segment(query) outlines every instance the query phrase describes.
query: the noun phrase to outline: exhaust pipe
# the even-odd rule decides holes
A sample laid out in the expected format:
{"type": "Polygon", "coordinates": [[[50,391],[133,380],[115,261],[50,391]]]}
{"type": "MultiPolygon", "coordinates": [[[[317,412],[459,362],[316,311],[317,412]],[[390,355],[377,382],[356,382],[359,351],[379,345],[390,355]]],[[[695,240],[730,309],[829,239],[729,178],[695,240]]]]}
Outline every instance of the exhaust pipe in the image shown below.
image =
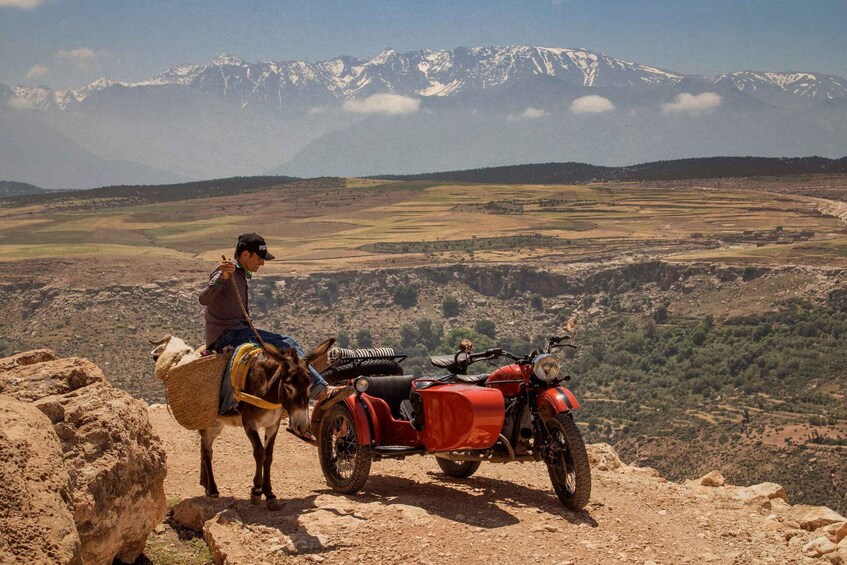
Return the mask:
{"type": "Polygon", "coordinates": [[[486,453],[455,453],[451,452],[441,453],[435,453],[437,457],[457,462],[472,461],[481,461],[498,462],[502,463],[516,461],[529,461],[535,458],[531,456],[516,456],[513,447],[506,437],[500,434],[499,439],[503,444],[507,451],[507,455],[503,455],[486,453]]]}

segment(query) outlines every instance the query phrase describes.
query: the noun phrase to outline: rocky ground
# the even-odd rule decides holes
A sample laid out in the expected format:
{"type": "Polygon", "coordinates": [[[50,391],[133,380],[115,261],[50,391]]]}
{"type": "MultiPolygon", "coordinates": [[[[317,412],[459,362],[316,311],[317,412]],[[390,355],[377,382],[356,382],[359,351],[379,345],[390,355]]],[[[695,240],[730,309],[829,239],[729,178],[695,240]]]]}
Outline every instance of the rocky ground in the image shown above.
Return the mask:
{"type": "Polygon", "coordinates": [[[275,493],[286,502],[280,512],[269,512],[264,505],[252,506],[248,498],[254,465],[248,440],[239,428],[226,429],[215,445],[215,471],[221,499],[206,499],[198,483],[199,447],[197,433],[183,430],[170,416],[165,405],[153,405],[149,411],[151,423],[163,441],[169,463],[165,490],[173,510],[148,540],[147,563],[202,563],[209,560],[234,564],[277,563],[484,563],[516,561],[559,564],[626,563],[650,564],[671,563],[847,563],[847,522],[828,508],[787,504],[790,497],[778,485],[766,484],[748,488],[723,486],[720,475],[680,484],[665,481],[652,469],[623,465],[608,445],[592,445],[593,498],[583,513],[565,511],[553,492],[543,464],[535,463],[499,465],[485,464],[468,480],[445,478],[431,456],[375,463],[363,492],[353,496],[336,495],[327,485],[320,472],[315,449],[286,435],[277,444],[273,470],[275,493]]]}

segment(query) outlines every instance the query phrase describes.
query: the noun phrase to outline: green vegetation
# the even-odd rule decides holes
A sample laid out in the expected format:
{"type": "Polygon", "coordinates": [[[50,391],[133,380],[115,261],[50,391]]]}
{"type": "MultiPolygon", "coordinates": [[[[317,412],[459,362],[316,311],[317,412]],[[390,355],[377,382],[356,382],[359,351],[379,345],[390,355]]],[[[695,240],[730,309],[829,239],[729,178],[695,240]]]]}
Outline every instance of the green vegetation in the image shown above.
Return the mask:
{"type": "Polygon", "coordinates": [[[409,308],[414,306],[417,304],[418,296],[417,288],[409,284],[400,284],[395,287],[393,294],[394,303],[404,308],[409,308]]]}
{"type": "Polygon", "coordinates": [[[451,318],[455,317],[459,315],[459,302],[457,297],[453,294],[445,295],[442,301],[442,313],[445,318],[451,318]]]}
{"type": "Polygon", "coordinates": [[[703,403],[730,397],[744,397],[753,407],[762,408],[775,401],[783,401],[782,411],[813,414],[832,414],[839,418],[847,418],[847,400],[816,390],[827,384],[840,384],[842,391],[847,384],[842,368],[847,360],[847,312],[830,307],[817,307],[807,302],[790,301],[781,311],[730,319],[716,327],[711,316],[698,320],[671,320],[666,325],[658,327],[648,322],[622,317],[609,318],[607,326],[597,333],[580,338],[580,344],[585,350],[571,367],[580,377],[581,386],[589,388],[593,394],[608,392],[626,403],[604,406],[605,416],[623,420],[636,418],[641,403],[668,409],[681,406],[702,407],[703,403]]]}
{"type": "Polygon", "coordinates": [[[483,238],[459,239],[427,241],[383,242],[370,243],[357,248],[361,250],[379,253],[401,254],[408,253],[426,253],[460,251],[471,253],[477,251],[508,250],[526,248],[564,248],[570,246],[571,241],[554,236],[547,236],[539,234],[483,238]]]}
{"type": "Polygon", "coordinates": [[[370,330],[366,329],[360,329],[356,334],[356,343],[357,347],[362,348],[369,348],[373,347],[373,338],[370,330]]]}

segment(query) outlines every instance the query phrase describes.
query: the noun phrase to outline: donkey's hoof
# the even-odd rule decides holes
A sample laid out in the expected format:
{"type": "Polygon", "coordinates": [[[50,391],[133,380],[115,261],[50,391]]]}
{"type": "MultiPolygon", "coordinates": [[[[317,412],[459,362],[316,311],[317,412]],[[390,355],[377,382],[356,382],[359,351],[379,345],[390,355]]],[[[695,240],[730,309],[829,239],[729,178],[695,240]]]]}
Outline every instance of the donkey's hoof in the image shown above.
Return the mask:
{"type": "Polygon", "coordinates": [[[257,494],[251,493],[250,498],[251,504],[256,505],[257,505],[261,504],[262,500],[262,496],[261,494],[257,494]]]}
{"type": "Polygon", "coordinates": [[[207,497],[212,498],[217,498],[219,497],[219,493],[218,491],[214,491],[212,492],[207,492],[206,495],[207,497]]]}
{"type": "Polygon", "coordinates": [[[272,498],[268,498],[266,502],[267,508],[271,511],[279,511],[283,509],[284,504],[279,498],[274,497],[272,498]]]}

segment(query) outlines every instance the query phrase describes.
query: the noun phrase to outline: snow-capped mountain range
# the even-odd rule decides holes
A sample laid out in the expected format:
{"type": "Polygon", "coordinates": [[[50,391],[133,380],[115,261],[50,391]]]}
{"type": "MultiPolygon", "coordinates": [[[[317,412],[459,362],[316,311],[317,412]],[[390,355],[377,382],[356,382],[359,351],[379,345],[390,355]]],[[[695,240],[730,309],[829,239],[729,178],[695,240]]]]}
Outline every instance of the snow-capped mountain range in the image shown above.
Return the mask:
{"type": "Polygon", "coordinates": [[[514,46],[423,50],[401,53],[390,49],[370,58],[341,57],[316,63],[290,61],[250,63],[225,53],[207,64],[180,65],[147,80],[128,82],[103,78],[76,90],[0,85],[0,180],[22,181],[46,188],[86,187],[123,183],[138,184],[271,173],[295,176],[401,174],[528,163],[573,161],[616,166],[657,160],[720,155],[783,157],[817,155],[839,159],[847,153],[847,80],[837,76],[808,72],[731,72],[712,77],[685,74],[626,61],[585,49],[514,46]]]}
{"type": "Polygon", "coordinates": [[[707,84],[726,85],[749,94],[778,92],[795,96],[822,99],[847,98],[847,80],[833,75],[803,72],[765,72],[739,71],[708,77],[683,74],[625,61],[584,49],[509,46],[497,47],[458,48],[452,51],[427,49],[402,53],[389,49],[370,59],[343,57],[315,63],[296,61],[248,63],[235,56],[222,54],[208,64],[176,66],[153,78],[136,82],[122,82],[101,78],[87,86],[72,90],[54,90],[48,87],[0,86],[0,93],[18,107],[66,109],[84,101],[92,94],[114,87],[129,88],[176,86],[189,87],[210,94],[236,99],[242,106],[261,105],[284,109],[289,98],[300,99],[303,95],[316,96],[323,102],[356,99],[379,93],[388,93],[421,98],[458,96],[492,89],[539,77],[548,77],[570,85],[592,88],[632,88],[676,85],[686,80],[707,84]]]}

